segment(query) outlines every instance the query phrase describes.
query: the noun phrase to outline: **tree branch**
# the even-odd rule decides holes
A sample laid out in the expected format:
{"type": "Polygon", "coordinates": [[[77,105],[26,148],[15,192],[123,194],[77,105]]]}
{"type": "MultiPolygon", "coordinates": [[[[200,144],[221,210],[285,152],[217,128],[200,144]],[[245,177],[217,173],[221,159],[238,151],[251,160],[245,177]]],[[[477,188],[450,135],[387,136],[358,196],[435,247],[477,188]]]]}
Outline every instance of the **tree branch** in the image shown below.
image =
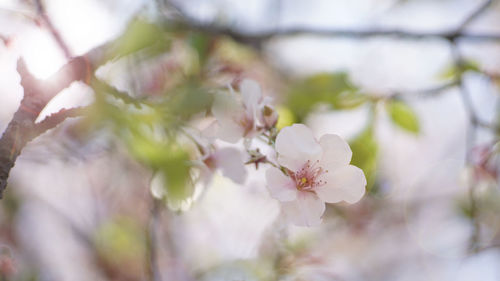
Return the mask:
{"type": "Polygon", "coordinates": [[[369,30],[342,28],[322,28],[300,27],[291,27],[252,33],[242,32],[230,27],[213,24],[209,24],[203,23],[186,14],[181,8],[171,1],[166,1],[169,8],[175,11],[179,18],[172,23],[182,28],[195,30],[217,36],[228,36],[236,41],[256,47],[260,47],[264,42],[274,38],[301,35],[309,35],[325,37],[345,38],[354,39],[366,39],[380,37],[385,37],[403,40],[413,40],[432,39],[453,41],[458,39],[473,42],[500,41],[500,34],[482,33],[468,33],[464,31],[464,27],[481,15],[491,4],[493,0],[487,0],[463,21],[458,27],[451,30],[438,32],[422,32],[397,29],[367,29],[369,30]]]}
{"type": "Polygon", "coordinates": [[[35,125],[34,132],[35,137],[40,135],[53,128],[54,128],[65,120],[69,118],[79,117],[84,115],[86,108],[82,107],[76,107],[74,108],[70,108],[68,109],[64,108],[55,113],[48,116],[43,120],[35,125]]]}
{"type": "Polygon", "coordinates": [[[158,257],[158,236],[157,238],[158,225],[160,217],[160,202],[156,198],[152,198],[152,206],[149,221],[147,244],[147,250],[148,254],[147,261],[149,280],[154,281],[162,281],[158,257]]]}
{"type": "Polygon", "coordinates": [[[460,31],[464,29],[471,23],[475,20],[486,11],[486,9],[494,2],[491,0],[486,0],[468,16],[465,19],[458,27],[459,28],[456,29],[460,31]]]}
{"type": "Polygon", "coordinates": [[[40,113],[50,100],[54,97],[62,90],[70,85],[73,81],[83,81],[88,83],[91,75],[90,66],[88,60],[83,57],[78,57],[71,60],[56,73],[47,80],[40,80],[34,77],[28,70],[22,59],[18,60],[17,70],[21,77],[21,85],[25,91],[19,107],[0,139],[0,199],[7,184],[7,178],[17,158],[26,144],[37,136],[49,129],[54,127],[76,112],[74,111],[59,112],[38,124],[34,123],[40,113]]]}
{"type": "Polygon", "coordinates": [[[51,20],[48,16],[42,3],[41,0],[35,0],[37,11],[39,15],[42,19],[51,33],[59,47],[63,52],[67,60],[73,57],[69,48],[65,42],[64,41],[58,30],[56,29],[51,20]]]}
{"type": "MultiPolygon", "coordinates": [[[[469,122],[466,125],[466,154],[465,159],[466,165],[471,164],[472,150],[476,140],[477,129],[484,123],[479,120],[478,115],[473,106],[472,100],[469,91],[463,81],[463,75],[466,70],[463,57],[460,51],[458,44],[456,40],[459,37],[453,37],[450,41],[450,48],[452,57],[457,73],[456,78],[458,85],[461,99],[469,122]]],[[[470,240],[470,250],[475,251],[479,250],[479,242],[481,231],[481,226],[478,218],[480,210],[477,205],[476,184],[471,182],[468,187],[468,193],[470,204],[470,213],[473,225],[473,231],[470,240]]],[[[473,11],[457,28],[457,34],[461,33],[466,27],[484,13],[488,7],[492,4],[492,0],[487,0],[473,11]]]]}

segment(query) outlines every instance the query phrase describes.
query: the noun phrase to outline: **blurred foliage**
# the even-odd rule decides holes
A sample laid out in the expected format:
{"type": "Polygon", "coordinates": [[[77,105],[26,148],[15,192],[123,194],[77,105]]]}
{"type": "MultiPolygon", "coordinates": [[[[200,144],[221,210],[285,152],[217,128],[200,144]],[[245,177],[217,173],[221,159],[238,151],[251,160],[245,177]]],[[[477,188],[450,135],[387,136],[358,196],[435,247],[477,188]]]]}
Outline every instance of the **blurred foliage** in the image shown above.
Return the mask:
{"type": "Polygon", "coordinates": [[[470,60],[466,60],[461,63],[460,68],[453,64],[453,65],[448,66],[439,74],[439,78],[447,80],[450,79],[455,79],[460,75],[468,71],[477,72],[481,72],[480,67],[478,62],[470,60]]]}
{"type": "Polygon", "coordinates": [[[290,126],[295,123],[296,123],[296,118],[293,112],[288,108],[284,106],[279,106],[276,108],[278,115],[278,120],[276,126],[279,130],[285,127],[290,126]]]}
{"type": "Polygon", "coordinates": [[[139,19],[135,19],[129,24],[124,33],[111,44],[107,53],[107,60],[115,60],[131,54],[137,53],[139,51],[146,51],[141,54],[151,57],[165,52],[170,48],[171,42],[167,33],[165,33],[158,25],[139,19]]]}
{"type": "Polygon", "coordinates": [[[349,79],[347,74],[342,71],[337,73],[324,73],[311,76],[293,83],[290,87],[286,103],[290,110],[296,114],[297,122],[302,122],[304,118],[320,104],[325,104],[331,107],[331,109],[352,109],[361,105],[367,101],[367,97],[359,92],[356,86],[353,85],[349,79]]]}
{"type": "Polygon", "coordinates": [[[180,126],[194,114],[208,110],[211,103],[211,97],[207,92],[194,83],[188,82],[166,93],[160,100],[153,102],[146,102],[138,104],[128,104],[126,99],[117,99],[115,94],[109,94],[109,89],[101,87],[95,88],[98,94],[93,107],[95,114],[90,115],[93,121],[102,126],[111,126],[117,136],[126,145],[132,156],[153,170],[161,172],[164,178],[164,187],[168,202],[182,201],[193,195],[193,189],[190,181],[191,164],[190,160],[191,152],[186,146],[179,142],[178,135],[180,126]]]}
{"type": "Polygon", "coordinates": [[[417,115],[409,105],[404,102],[400,100],[391,100],[386,103],[386,107],[389,114],[390,118],[394,124],[403,129],[414,134],[418,134],[420,130],[420,127],[417,115]]]}
{"type": "Polygon", "coordinates": [[[367,181],[367,191],[369,192],[373,191],[376,179],[377,162],[378,150],[378,145],[375,139],[374,134],[374,130],[373,123],[370,123],[357,137],[350,141],[351,149],[353,153],[352,157],[351,164],[356,166],[362,169],[365,174],[367,181]]]}
{"type": "Polygon", "coordinates": [[[209,56],[210,52],[215,40],[214,38],[205,34],[197,32],[193,32],[188,35],[188,39],[187,39],[189,46],[195,50],[200,67],[201,66],[205,64],[209,56]]]}
{"type": "Polygon", "coordinates": [[[468,195],[458,199],[456,207],[457,206],[460,213],[465,217],[471,220],[477,219],[478,215],[482,216],[482,222],[489,219],[499,226],[498,215],[500,212],[500,195],[499,191],[494,188],[495,183],[492,180],[490,188],[480,188],[483,190],[478,190],[480,187],[478,183],[476,183],[476,190],[475,201],[473,205],[468,195]]]}
{"type": "Polygon", "coordinates": [[[104,258],[106,262],[122,267],[123,266],[131,266],[138,263],[145,257],[146,251],[145,245],[146,240],[144,231],[142,230],[142,226],[138,225],[136,221],[131,218],[121,217],[102,225],[95,234],[94,239],[94,244],[95,244],[100,256],[104,258]]]}
{"type": "Polygon", "coordinates": [[[2,207],[5,218],[9,223],[13,222],[20,208],[21,204],[22,203],[20,198],[13,192],[7,192],[2,199],[2,207]]]}
{"type": "Polygon", "coordinates": [[[258,59],[259,55],[255,51],[255,50],[245,45],[240,44],[226,37],[222,37],[217,40],[217,47],[216,52],[213,54],[218,57],[223,61],[234,63],[238,63],[242,64],[249,63],[253,62],[258,59]]]}
{"type": "Polygon", "coordinates": [[[171,116],[174,116],[181,119],[177,121],[187,120],[194,115],[202,112],[206,112],[209,110],[213,100],[213,95],[209,93],[207,89],[204,89],[197,81],[191,80],[186,82],[167,94],[168,98],[164,101],[163,106],[166,111],[169,111],[171,116]]]}
{"type": "Polygon", "coordinates": [[[196,280],[207,281],[232,280],[261,281],[271,281],[278,280],[274,268],[273,261],[265,258],[255,259],[235,260],[223,263],[208,269],[204,272],[200,272],[197,277],[196,280]]]}
{"type": "Polygon", "coordinates": [[[163,192],[163,199],[166,200],[170,207],[177,210],[182,208],[182,203],[193,195],[194,187],[190,180],[191,167],[189,165],[189,159],[188,154],[182,151],[174,151],[175,156],[171,157],[168,162],[165,162],[159,170],[157,176],[161,177],[159,183],[163,192]]]}

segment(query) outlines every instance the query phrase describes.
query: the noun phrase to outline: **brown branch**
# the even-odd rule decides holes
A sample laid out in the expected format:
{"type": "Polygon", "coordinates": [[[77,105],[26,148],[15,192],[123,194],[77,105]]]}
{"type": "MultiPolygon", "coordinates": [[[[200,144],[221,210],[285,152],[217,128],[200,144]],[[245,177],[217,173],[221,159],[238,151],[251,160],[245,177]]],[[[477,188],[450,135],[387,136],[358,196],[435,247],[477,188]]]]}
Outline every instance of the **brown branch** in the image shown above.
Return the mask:
{"type": "Polygon", "coordinates": [[[35,0],[37,11],[39,15],[40,16],[55,40],[59,47],[63,52],[67,60],[73,57],[69,48],[63,39],[61,35],[57,29],[55,27],[51,20],[48,16],[42,3],[41,0],[35,0]]]}
{"type": "Polygon", "coordinates": [[[36,124],[35,121],[45,106],[62,90],[68,87],[72,83],[76,81],[81,81],[90,85],[94,74],[94,70],[98,68],[109,54],[109,50],[112,43],[107,43],[93,49],[83,56],[76,57],[71,59],[54,74],[49,78],[45,80],[41,80],[34,77],[28,70],[22,58],[18,61],[17,70],[21,78],[21,85],[24,91],[24,95],[18,108],[0,139],[0,199],[7,185],[7,181],[9,174],[22,150],[28,142],[44,132],[58,125],[66,119],[80,114],[82,109],[66,109],[50,116],[40,123],[36,124]]]}
{"type": "Polygon", "coordinates": [[[215,35],[226,35],[240,42],[250,44],[260,44],[265,41],[278,37],[302,35],[310,35],[326,37],[334,37],[356,39],[362,39],[378,37],[387,37],[406,40],[437,39],[451,40],[449,38],[457,38],[469,41],[500,41],[500,34],[472,33],[450,31],[440,32],[416,32],[404,30],[394,29],[359,30],[355,29],[329,29],[307,28],[293,28],[281,30],[274,30],[258,33],[245,33],[228,28],[224,28],[213,26],[194,26],[192,28],[215,35]]]}
{"type": "Polygon", "coordinates": [[[366,39],[380,37],[392,38],[402,40],[413,40],[432,39],[453,41],[458,39],[471,42],[500,41],[500,34],[490,33],[469,33],[464,31],[464,27],[481,15],[490,5],[492,1],[488,0],[478,8],[470,15],[457,27],[451,30],[434,32],[422,32],[397,29],[370,29],[366,30],[360,29],[338,28],[291,27],[252,33],[243,32],[230,27],[213,24],[209,24],[203,23],[186,14],[181,8],[171,1],[166,1],[169,8],[175,12],[178,18],[168,24],[171,26],[176,26],[181,29],[186,29],[195,30],[216,36],[227,36],[241,43],[250,45],[259,48],[267,41],[274,38],[302,35],[309,35],[327,37],[357,39],[366,39]]]}
{"type": "MultiPolygon", "coordinates": [[[[474,108],[470,93],[463,80],[463,75],[466,70],[464,60],[456,40],[459,37],[452,37],[450,40],[450,49],[452,57],[457,73],[456,78],[459,91],[463,106],[468,119],[466,127],[466,154],[465,159],[466,165],[471,164],[472,153],[472,149],[475,143],[477,135],[477,129],[484,123],[479,120],[477,112],[474,108]]],[[[469,246],[471,251],[478,251],[481,233],[481,226],[478,218],[479,216],[479,209],[477,205],[476,184],[473,182],[468,185],[468,194],[470,205],[470,214],[473,225],[473,231],[470,239],[469,246]]],[[[456,34],[460,34],[467,26],[483,14],[493,1],[491,0],[486,0],[469,15],[465,19],[457,28],[456,34]]]]}
{"type": "Polygon", "coordinates": [[[458,86],[458,81],[454,80],[447,83],[442,84],[435,87],[421,89],[403,90],[395,90],[391,92],[389,96],[382,98],[399,98],[403,97],[414,98],[427,98],[434,97],[442,93],[447,90],[452,88],[458,86]]]}
{"type": "Polygon", "coordinates": [[[77,107],[75,108],[70,108],[68,109],[64,108],[55,113],[48,116],[43,120],[35,125],[33,133],[36,137],[55,127],[60,124],[67,119],[82,116],[84,115],[85,109],[84,107],[77,107]]]}
{"type": "Polygon", "coordinates": [[[149,221],[149,225],[147,231],[147,253],[148,255],[146,259],[147,265],[148,270],[149,280],[154,281],[159,281],[163,280],[161,276],[159,261],[158,250],[158,226],[160,218],[160,204],[162,203],[155,198],[152,198],[152,204],[150,216],[149,221]]]}
{"type": "Polygon", "coordinates": [[[74,81],[83,81],[88,83],[91,75],[90,66],[88,60],[83,57],[78,57],[71,60],[56,73],[47,80],[40,80],[34,77],[27,69],[22,59],[18,61],[17,69],[21,79],[21,85],[25,91],[19,107],[0,139],[0,198],[7,185],[7,181],[10,171],[13,167],[17,158],[26,144],[40,134],[62,122],[75,112],[71,111],[64,113],[61,112],[36,125],[35,121],[40,113],[50,100],[54,97],[62,90],[66,88],[74,81]]]}
{"type": "Polygon", "coordinates": [[[468,15],[462,23],[458,26],[457,30],[459,30],[459,31],[464,29],[471,23],[475,20],[486,11],[486,10],[493,2],[493,0],[486,0],[469,15],[468,15]]]}

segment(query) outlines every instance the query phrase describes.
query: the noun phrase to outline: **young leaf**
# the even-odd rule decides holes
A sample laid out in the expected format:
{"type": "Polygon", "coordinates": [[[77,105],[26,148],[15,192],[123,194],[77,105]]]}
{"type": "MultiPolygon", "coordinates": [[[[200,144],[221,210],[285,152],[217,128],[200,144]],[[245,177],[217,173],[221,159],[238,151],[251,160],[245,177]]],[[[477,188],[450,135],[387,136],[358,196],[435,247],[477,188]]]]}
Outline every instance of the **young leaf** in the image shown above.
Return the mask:
{"type": "Polygon", "coordinates": [[[350,142],[350,146],[353,153],[352,156],[351,164],[356,166],[363,170],[365,174],[367,181],[367,191],[370,191],[373,187],[375,183],[377,166],[378,146],[373,134],[373,126],[369,125],[363,132],[350,142]]]}
{"type": "Polygon", "coordinates": [[[387,109],[391,119],[397,126],[407,131],[415,134],[419,134],[420,128],[418,118],[416,114],[411,107],[410,107],[405,103],[401,101],[394,100],[387,103],[387,109]]]}
{"type": "Polygon", "coordinates": [[[141,20],[134,20],[129,25],[123,34],[112,43],[108,51],[108,60],[117,59],[142,50],[147,50],[150,57],[166,51],[170,46],[170,41],[168,38],[166,33],[157,25],[141,20]]]}
{"type": "Polygon", "coordinates": [[[333,109],[351,109],[360,106],[367,100],[365,95],[359,93],[357,88],[350,81],[347,74],[342,71],[337,73],[325,73],[312,76],[293,84],[290,89],[287,99],[287,105],[297,117],[299,122],[305,117],[319,104],[327,104],[333,109]]]}
{"type": "Polygon", "coordinates": [[[440,78],[445,79],[455,79],[460,73],[460,75],[467,71],[480,72],[481,72],[479,64],[477,62],[470,60],[465,60],[462,64],[460,71],[459,70],[455,65],[451,65],[444,69],[439,75],[440,78]]]}

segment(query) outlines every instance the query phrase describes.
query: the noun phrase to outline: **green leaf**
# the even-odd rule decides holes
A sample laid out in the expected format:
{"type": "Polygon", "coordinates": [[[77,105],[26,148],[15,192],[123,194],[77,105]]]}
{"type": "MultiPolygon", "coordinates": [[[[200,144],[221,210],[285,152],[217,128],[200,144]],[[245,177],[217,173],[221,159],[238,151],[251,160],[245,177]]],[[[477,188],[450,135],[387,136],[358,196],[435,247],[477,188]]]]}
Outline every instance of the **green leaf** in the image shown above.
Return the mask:
{"type": "Polygon", "coordinates": [[[187,81],[187,82],[169,93],[170,99],[166,100],[164,105],[168,108],[167,110],[172,113],[173,116],[183,117],[181,118],[187,119],[193,115],[201,112],[206,111],[210,108],[213,99],[213,95],[208,92],[208,90],[203,88],[198,85],[198,82],[192,81],[187,81]]]}
{"type": "Polygon", "coordinates": [[[123,34],[110,45],[108,52],[107,60],[115,60],[128,55],[142,50],[146,50],[148,56],[153,56],[166,51],[170,46],[170,41],[168,38],[166,33],[158,26],[140,19],[136,19],[131,22],[123,34]]]}
{"type": "Polygon", "coordinates": [[[378,152],[378,145],[374,137],[373,130],[373,126],[371,123],[363,132],[350,142],[350,146],[353,153],[352,157],[351,164],[356,166],[362,169],[365,174],[367,181],[367,190],[371,191],[374,186],[376,179],[377,160],[378,152]]]}
{"type": "Polygon", "coordinates": [[[415,134],[419,134],[420,128],[418,118],[416,114],[411,107],[405,103],[399,100],[392,100],[386,104],[389,115],[394,124],[403,129],[407,131],[415,134]]]}
{"type": "Polygon", "coordinates": [[[276,126],[279,130],[285,127],[290,126],[295,123],[296,123],[296,119],[292,111],[288,108],[284,106],[278,106],[276,110],[277,110],[278,116],[278,120],[276,126]]]}
{"type": "Polygon", "coordinates": [[[481,72],[478,62],[470,60],[465,60],[461,66],[459,70],[455,64],[451,65],[445,68],[438,76],[439,78],[444,79],[455,79],[460,73],[460,75],[468,71],[479,72],[481,72]]]}
{"type": "Polygon", "coordinates": [[[135,221],[130,218],[123,217],[114,220],[102,225],[95,234],[94,238],[94,242],[101,256],[105,258],[109,262],[119,264],[141,260],[145,253],[145,240],[144,233],[139,225],[135,221]]]}
{"type": "Polygon", "coordinates": [[[194,32],[189,34],[188,41],[189,45],[196,51],[198,58],[200,66],[203,66],[205,62],[208,57],[211,46],[212,46],[213,38],[205,34],[197,32],[194,32]]]}
{"type": "Polygon", "coordinates": [[[171,201],[180,201],[184,200],[189,197],[191,197],[194,191],[192,184],[189,182],[190,178],[190,173],[189,156],[186,151],[178,150],[174,150],[176,151],[171,151],[173,155],[172,154],[171,158],[162,165],[161,170],[165,176],[165,186],[168,198],[171,201]]]}
{"type": "Polygon", "coordinates": [[[303,119],[320,104],[327,104],[333,109],[350,109],[358,107],[367,101],[367,97],[359,93],[357,88],[350,81],[347,74],[342,71],[337,73],[324,73],[311,76],[303,80],[298,81],[291,86],[288,94],[286,104],[297,116],[299,122],[303,119]]]}
{"type": "Polygon", "coordinates": [[[168,143],[153,140],[139,136],[132,138],[133,142],[129,146],[134,156],[139,160],[147,164],[157,172],[155,183],[157,185],[156,190],[160,193],[160,197],[168,202],[171,208],[178,210],[185,200],[191,197],[194,191],[194,187],[191,181],[190,173],[192,168],[190,162],[190,155],[186,149],[179,145],[172,142],[168,143]]]}

